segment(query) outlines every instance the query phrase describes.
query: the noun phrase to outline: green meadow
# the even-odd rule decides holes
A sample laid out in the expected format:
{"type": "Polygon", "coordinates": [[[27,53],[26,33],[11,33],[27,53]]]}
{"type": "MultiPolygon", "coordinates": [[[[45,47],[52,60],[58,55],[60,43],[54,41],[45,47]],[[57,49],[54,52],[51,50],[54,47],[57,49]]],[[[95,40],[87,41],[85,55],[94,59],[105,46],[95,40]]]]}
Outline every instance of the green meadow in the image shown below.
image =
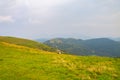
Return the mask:
{"type": "Polygon", "coordinates": [[[15,44],[7,42],[1,41],[0,42],[0,80],[120,80],[120,58],[101,57],[95,56],[77,56],[65,54],[57,54],[56,52],[52,52],[38,49],[39,48],[34,48],[22,45],[15,44]]]}

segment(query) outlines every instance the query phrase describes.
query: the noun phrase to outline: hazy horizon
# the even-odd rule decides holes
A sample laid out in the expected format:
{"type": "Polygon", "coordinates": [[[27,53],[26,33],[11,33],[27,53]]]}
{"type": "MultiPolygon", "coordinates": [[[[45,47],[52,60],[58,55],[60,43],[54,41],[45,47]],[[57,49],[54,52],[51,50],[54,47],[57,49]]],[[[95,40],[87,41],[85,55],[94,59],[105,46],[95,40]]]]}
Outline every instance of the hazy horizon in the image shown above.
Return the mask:
{"type": "Polygon", "coordinates": [[[111,38],[115,38],[120,37],[120,1],[118,0],[102,0],[98,1],[92,0],[0,0],[0,36],[11,36],[25,38],[30,39],[49,38],[57,38],[61,37],[66,38],[88,39],[93,38],[100,38],[104,37],[111,38]]]}

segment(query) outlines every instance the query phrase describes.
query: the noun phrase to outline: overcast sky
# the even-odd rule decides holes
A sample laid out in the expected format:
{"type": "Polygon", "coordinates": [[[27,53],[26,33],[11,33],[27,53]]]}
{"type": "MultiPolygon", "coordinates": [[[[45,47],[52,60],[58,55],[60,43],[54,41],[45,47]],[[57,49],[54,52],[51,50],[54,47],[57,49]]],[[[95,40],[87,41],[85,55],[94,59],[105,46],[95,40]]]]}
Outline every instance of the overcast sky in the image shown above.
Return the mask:
{"type": "Polygon", "coordinates": [[[40,38],[45,38],[62,37],[66,37],[83,38],[87,38],[106,37],[120,37],[120,0],[0,0],[0,35],[3,36],[13,36],[27,38],[33,39],[40,38]]]}

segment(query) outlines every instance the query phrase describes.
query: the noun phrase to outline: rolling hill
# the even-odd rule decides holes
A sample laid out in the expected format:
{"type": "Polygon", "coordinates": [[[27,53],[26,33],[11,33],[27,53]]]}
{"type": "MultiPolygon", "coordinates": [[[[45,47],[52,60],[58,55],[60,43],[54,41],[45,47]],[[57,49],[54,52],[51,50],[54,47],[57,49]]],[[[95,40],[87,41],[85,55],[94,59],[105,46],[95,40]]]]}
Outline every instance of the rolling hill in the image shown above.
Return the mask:
{"type": "MultiPolygon", "coordinates": [[[[9,41],[5,40],[6,41],[0,40],[0,80],[120,80],[120,58],[99,57],[97,56],[77,56],[65,54],[58,54],[54,52],[51,52],[37,48],[26,45],[24,42],[23,46],[20,41],[20,44],[17,44],[18,42],[17,42],[19,38],[17,38],[12,39],[15,42],[9,41]],[[14,42],[16,43],[16,44],[13,44],[14,42]]],[[[28,42],[27,44],[29,44],[28,42]]],[[[20,40],[21,42],[21,39],[20,40]]]]}
{"type": "Polygon", "coordinates": [[[57,47],[57,48],[69,53],[77,55],[92,55],[105,56],[120,57],[120,43],[116,41],[110,40],[112,39],[104,38],[100,38],[85,40],[78,39],[68,38],[69,39],[61,38],[55,38],[57,39],[52,39],[45,42],[44,43],[48,45],[53,47],[57,47]]]}
{"type": "Polygon", "coordinates": [[[50,47],[42,43],[31,40],[20,38],[13,37],[7,36],[0,36],[0,40],[1,42],[5,42],[13,44],[20,45],[32,48],[36,48],[41,50],[52,51],[53,51],[53,52],[57,50],[55,49],[50,47]]]}

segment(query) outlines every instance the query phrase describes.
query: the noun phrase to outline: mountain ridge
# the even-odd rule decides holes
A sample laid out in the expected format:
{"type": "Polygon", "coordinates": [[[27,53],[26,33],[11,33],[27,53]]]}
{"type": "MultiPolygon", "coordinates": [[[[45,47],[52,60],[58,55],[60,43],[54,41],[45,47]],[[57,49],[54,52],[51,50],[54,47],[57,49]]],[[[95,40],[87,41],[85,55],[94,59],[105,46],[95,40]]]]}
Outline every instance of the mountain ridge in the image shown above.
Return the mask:
{"type": "Polygon", "coordinates": [[[92,55],[107,56],[111,56],[115,57],[120,56],[120,43],[119,43],[116,41],[106,38],[99,38],[84,40],[80,39],[66,38],[67,39],[63,38],[54,38],[56,39],[52,39],[45,42],[44,43],[50,46],[55,47],[57,46],[59,50],[60,49],[66,52],[73,54],[73,53],[77,55],[92,55]]]}

